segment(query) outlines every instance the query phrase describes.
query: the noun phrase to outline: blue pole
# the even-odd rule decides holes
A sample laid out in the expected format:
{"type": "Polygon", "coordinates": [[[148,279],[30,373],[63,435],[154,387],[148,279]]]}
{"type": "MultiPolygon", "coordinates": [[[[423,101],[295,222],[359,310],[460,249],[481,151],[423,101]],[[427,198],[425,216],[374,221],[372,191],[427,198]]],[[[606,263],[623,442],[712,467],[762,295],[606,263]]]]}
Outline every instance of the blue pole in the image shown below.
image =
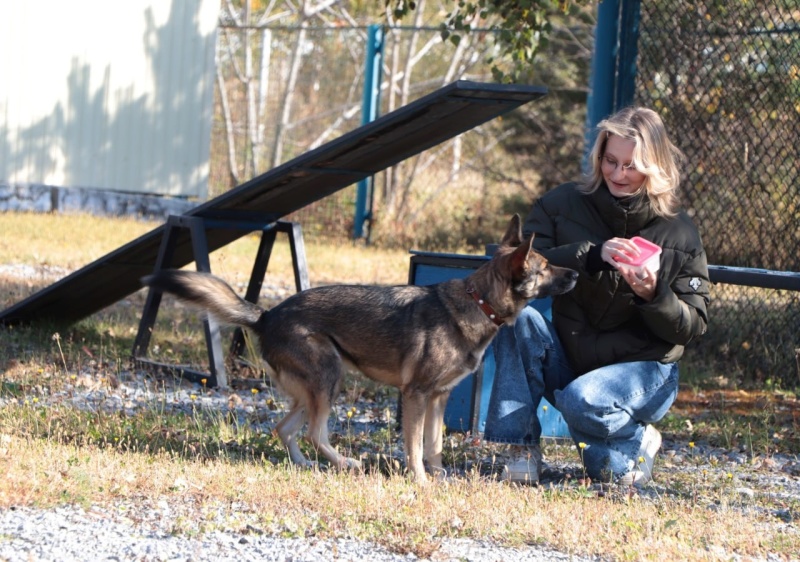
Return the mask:
{"type": "MultiPolygon", "coordinates": [[[[380,88],[382,73],[383,29],[381,25],[371,24],[368,29],[367,48],[365,66],[365,75],[362,108],[362,125],[369,123],[377,117],[380,105],[380,88]]],[[[369,209],[367,209],[368,195],[372,192],[373,176],[358,182],[356,200],[353,233],[353,238],[358,239],[364,237],[364,223],[371,218],[371,196],[369,209]]]]}
{"type": "Polygon", "coordinates": [[[623,0],[620,21],[619,39],[618,73],[615,106],[615,111],[634,104],[635,84],[637,71],[636,62],[638,51],[638,45],[641,4],[641,0],[623,0]]]}
{"type": "Polygon", "coordinates": [[[595,32],[595,40],[590,81],[590,90],[587,102],[587,112],[584,157],[584,169],[588,169],[586,159],[594,143],[596,133],[595,128],[598,123],[614,111],[614,101],[616,77],[620,1],[616,0],[603,0],[598,7],[598,17],[595,32]]]}

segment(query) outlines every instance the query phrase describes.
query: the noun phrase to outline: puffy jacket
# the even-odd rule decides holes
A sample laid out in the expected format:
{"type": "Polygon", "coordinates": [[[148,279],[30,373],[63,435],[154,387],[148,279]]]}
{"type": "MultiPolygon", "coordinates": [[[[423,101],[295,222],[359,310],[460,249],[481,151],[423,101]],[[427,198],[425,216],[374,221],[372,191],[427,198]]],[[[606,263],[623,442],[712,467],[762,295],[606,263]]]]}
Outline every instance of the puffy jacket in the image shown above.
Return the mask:
{"type": "Polygon", "coordinates": [[[653,359],[668,364],[682,358],[685,344],[706,332],[709,295],[709,281],[706,255],[697,228],[684,211],[669,220],[658,216],[639,198],[616,199],[603,184],[592,195],[577,191],[576,183],[568,183],[555,188],[537,200],[527,217],[523,227],[525,234],[535,233],[534,246],[552,263],[579,271],[577,286],[569,293],[553,298],[553,321],[572,368],[579,374],[614,363],[653,359]],[[608,264],[597,272],[586,267],[591,249],[614,237],[640,236],[662,247],[655,298],[649,303],[639,298],[616,271],[608,264]]]}

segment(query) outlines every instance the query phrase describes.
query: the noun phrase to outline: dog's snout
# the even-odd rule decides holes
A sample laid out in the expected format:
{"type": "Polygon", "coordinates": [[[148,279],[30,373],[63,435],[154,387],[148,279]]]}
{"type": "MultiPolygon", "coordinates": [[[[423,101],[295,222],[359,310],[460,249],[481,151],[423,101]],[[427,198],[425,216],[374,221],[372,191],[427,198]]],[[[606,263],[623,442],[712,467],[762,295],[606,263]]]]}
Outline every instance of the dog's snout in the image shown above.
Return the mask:
{"type": "Polygon", "coordinates": [[[579,275],[577,271],[567,268],[563,268],[560,278],[560,283],[557,283],[558,289],[561,293],[570,291],[576,286],[579,275]]]}

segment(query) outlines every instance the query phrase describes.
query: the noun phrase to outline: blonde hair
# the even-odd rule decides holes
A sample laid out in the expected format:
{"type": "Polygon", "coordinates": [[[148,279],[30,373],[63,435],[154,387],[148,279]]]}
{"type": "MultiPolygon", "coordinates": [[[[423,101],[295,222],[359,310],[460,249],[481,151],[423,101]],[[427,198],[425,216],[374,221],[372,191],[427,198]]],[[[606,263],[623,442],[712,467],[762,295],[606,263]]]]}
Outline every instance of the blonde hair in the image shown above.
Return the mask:
{"type": "Polygon", "coordinates": [[[615,135],[621,138],[634,141],[635,145],[631,162],[637,171],[645,175],[642,188],[656,214],[663,217],[671,217],[675,215],[679,206],[679,199],[677,191],[680,181],[680,171],[679,166],[683,160],[683,154],[669,139],[662,120],[655,111],[641,107],[629,107],[619,111],[598,124],[598,133],[590,157],[590,168],[586,182],[580,189],[585,193],[593,193],[605,182],[601,169],[601,159],[604,155],[609,135],[615,135]]]}

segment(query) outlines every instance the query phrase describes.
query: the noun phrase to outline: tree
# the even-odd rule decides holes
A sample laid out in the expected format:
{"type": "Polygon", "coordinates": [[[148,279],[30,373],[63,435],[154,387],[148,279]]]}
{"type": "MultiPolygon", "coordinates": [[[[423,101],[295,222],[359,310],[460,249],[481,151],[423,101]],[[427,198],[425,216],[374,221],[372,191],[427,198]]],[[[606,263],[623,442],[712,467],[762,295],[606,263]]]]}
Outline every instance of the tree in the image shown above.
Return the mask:
{"type": "MultiPolygon", "coordinates": [[[[503,83],[516,82],[532,63],[538,51],[545,46],[552,29],[550,21],[552,12],[556,8],[566,14],[570,11],[571,5],[586,5],[590,0],[459,0],[453,10],[440,25],[442,38],[451,42],[457,46],[465,33],[469,33],[475,27],[486,27],[495,33],[490,34],[497,47],[498,56],[490,55],[487,61],[492,65],[492,72],[496,81],[503,83]]],[[[417,0],[385,0],[387,7],[393,6],[395,16],[401,18],[417,8],[417,0]]]]}
{"type": "MultiPolygon", "coordinates": [[[[224,0],[220,17],[217,110],[212,148],[211,187],[216,194],[359,126],[362,101],[366,24],[384,21],[383,79],[381,85],[381,113],[387,113],[456,79],[492,81],[492,63],[503,79],[546,86],[550,94],[531,107],[488,123],[376,175],[369,237],[377,243],[432,248],[451,248],[466,244],[478,247],[493,238],[510,212],[525,212],[531,200],[553,183],[578,175],[585,117],[586,87],[595,19],[591,1],[564,3],[540,0],[548,22],[545,39],[537,39],[535,60],[518,59],[517,68],[498,48],[503,26],[502,14],[511,19],[519,2],[466,22],[444,39],[439,23],[458,17],[449,0],[416,0],[403,26],[393,6],[383,3],[317,0],[224,0]]],[[[352,233],[352,189],[301,210],[307,233],[352,233]]]]}

